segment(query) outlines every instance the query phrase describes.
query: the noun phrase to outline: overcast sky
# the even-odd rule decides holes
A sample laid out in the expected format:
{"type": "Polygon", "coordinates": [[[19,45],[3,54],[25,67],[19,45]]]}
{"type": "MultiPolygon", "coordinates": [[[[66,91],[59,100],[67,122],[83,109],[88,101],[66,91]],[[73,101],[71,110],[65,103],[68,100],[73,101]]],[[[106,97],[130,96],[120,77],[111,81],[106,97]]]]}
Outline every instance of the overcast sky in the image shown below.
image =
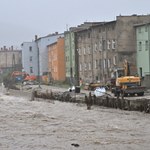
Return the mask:
{"type": "Polygon", "coordinates": [[[39,37],[48,35],[49,34],[55,32],[63,33],[67,28],[79,25],[86,21],[110,21],[115,20],[117,15],[133,15],[131,14],[145,15],[150,14],[150,0],[58,0],[0,0],[0,47],[6,46],[9,47],[12,45],[16,47],[20,48],[21,43],[28,41],[32,41],[37,34],[39,37]]]}

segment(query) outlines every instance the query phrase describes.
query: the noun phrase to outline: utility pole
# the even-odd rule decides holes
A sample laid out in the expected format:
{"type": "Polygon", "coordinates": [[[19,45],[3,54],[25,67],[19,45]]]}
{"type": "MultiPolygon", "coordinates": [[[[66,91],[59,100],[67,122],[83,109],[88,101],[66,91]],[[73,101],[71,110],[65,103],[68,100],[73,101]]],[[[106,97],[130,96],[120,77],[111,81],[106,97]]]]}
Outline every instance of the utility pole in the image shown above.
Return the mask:
{"type": "Polygon", "coordinates": [[[73,74],[72,61],[73,61],[72,58],[72,44],[71,31],[69,31],[69,45],[70,59],[70,81],[72,83],[70,83],[72,87],[73,81],[73,74]]]}
{"type": "MultiPolygon", "coordinates": [[[[39,47],[38,47],[38,43],[37,43],[37,52],[38,52],[38,87],[41,88],[41,81],[40,81],[40,54],[39,54],[39,47]]],[[[37,42],[37,41],[36,41],[37,42]]]]}
{"type": "Polygon", "coordinates": [[[75,65],[75,69],[76,81],[76,85],[79,86],[80,85],[79,82],[79,49],[77,47],[77,37],[76,33],[74,33],[75,45],[75,63],[76,61],[75,65]]]}
{"type": "Polygon", "coordinates": [[[150,74],[150,24],[147,25],[148,31],[148,40],[149,42],[148,41],[149,45],[149,76],[150,74]]]}
{"type": "Polygon", "coordinates": [[[91,26],[91,53],[92,59],[91,57],[92,61],[91,63],[92,75],[92,83],[94,81],[94,77],[93,68],[93,38],[92,40],[93,36],[93,26],[91,26]]]}

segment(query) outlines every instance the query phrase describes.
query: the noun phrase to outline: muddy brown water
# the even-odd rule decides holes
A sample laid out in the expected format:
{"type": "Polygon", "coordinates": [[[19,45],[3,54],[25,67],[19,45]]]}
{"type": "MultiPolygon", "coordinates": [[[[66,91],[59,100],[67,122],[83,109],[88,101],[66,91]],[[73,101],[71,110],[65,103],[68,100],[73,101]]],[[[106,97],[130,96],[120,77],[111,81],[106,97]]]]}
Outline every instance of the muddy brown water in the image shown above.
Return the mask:
{"type": "Polygon", "coordinates": [[[145,113],[137,112],[124,111],[117,109],[113,109],[93,106],[91,110],[86,110],[86,105],[82,104],[60,102],[58,101],[48,103],[39,101],[30,101],[28,97],[22,96],[19,97],[14,95],[5,95],[1,93],[0,96],[0,150],[77,150],[75,149],[84,150],[149,150],[150,144],[150,115],[145,113]]]}

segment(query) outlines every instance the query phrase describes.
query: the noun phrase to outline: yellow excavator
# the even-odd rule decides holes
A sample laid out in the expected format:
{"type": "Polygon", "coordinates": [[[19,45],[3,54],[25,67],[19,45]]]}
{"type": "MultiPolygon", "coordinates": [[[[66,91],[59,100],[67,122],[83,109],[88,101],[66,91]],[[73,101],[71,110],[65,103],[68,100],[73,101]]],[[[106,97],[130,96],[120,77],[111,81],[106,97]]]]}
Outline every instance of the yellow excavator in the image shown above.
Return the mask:
{"type": "Polygon", "coordinates": [[[123,96],[128,96],[128,95],[132,96],[136,95],[139,96],[143,96],[146,89],[144,86],[141,86],[141,78],[137,76],[131,76],[130,73],[130,66],[127,60],[125,60],[124,63],[123,72],[122,74],[118,74],[118,75],[115,80],[115,86],[113,88],[112,92],[113,92],[115,96],[117,96],[121,94],[123,96]]]}

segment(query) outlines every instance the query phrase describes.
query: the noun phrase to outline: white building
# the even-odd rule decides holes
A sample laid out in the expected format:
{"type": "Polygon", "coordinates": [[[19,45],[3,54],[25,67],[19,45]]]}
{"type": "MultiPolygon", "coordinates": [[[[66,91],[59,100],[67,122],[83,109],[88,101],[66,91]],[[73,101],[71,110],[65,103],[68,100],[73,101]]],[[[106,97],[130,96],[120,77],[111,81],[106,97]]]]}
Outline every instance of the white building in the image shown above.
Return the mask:
{"type": "Polygon", "coordinates": [[[31,75],[36,75],[36,76],[44,74],[42,73],[44,72],[48,72],[48,50],[47,46],[51,44],[56,42],[59,37],[64,37],[64,34],[60,34],[56,33],[55,34],[51,34],[44,37],[37,38],[37,36],[35,36],[35,40],[31,42],[26,42],[22,43],[22,57],[23,71],[24,71],[31,75]]]}

